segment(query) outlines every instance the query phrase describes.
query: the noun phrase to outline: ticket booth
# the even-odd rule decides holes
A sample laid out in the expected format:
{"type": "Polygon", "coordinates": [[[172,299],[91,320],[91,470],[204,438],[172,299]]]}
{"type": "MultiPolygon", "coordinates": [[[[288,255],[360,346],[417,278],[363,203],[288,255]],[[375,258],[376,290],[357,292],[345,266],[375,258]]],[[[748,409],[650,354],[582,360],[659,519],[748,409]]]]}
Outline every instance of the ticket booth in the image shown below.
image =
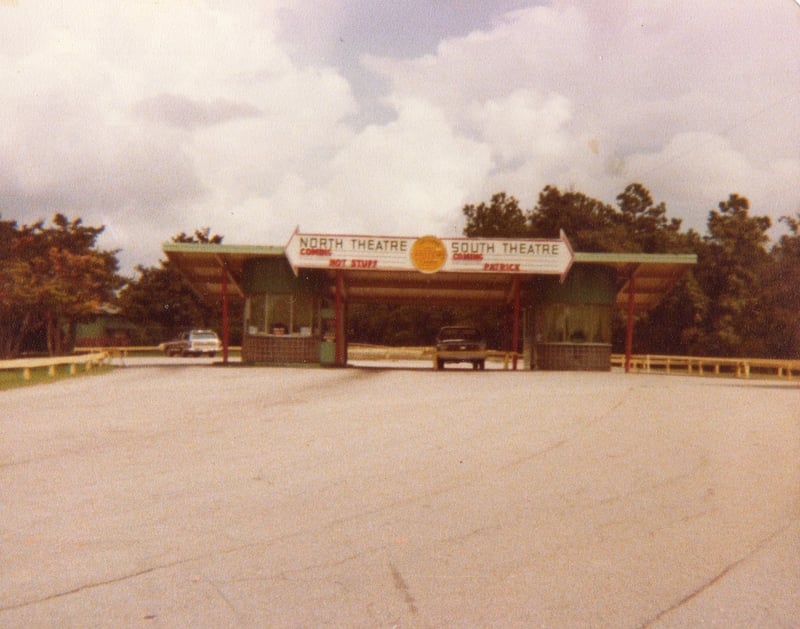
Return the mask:
{"type": "Polygon", "coordinates": [[[563,281],[552,277],[537,277],[535,293],[532,368],[546,370],[610,370],[612,341],[612,319],[616,294],[616,272],[614,268],[600,265],[588,265],[576,263],[563,281]]]}
{"type": "Polygon", "coordinates": [[[323,314],[326,310],[320,277],[312,271],[304,271],[296,276],[284,257],[264,257],[246,260],[243,266],[242,283],[245,295],[244,312],[244,330],[242,342],[242,361],[249,363],[320,363],[323,340],[328,332],[323,314]]]}

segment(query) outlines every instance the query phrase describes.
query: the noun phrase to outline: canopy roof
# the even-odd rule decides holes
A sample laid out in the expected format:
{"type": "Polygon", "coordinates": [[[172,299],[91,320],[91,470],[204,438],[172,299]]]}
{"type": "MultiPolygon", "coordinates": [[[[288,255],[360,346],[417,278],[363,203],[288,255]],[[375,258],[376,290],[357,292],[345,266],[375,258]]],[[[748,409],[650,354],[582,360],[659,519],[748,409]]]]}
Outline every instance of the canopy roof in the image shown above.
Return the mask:
{"type": "Polygon", "coordinates": [[[653,308],[674,286],[689,266],[697,264],[697,256],[693,254],[653,254],[631,253],[597,253],[575,252],[574,263],[599,264],[615,268],[617,272],[617,287],[616,304],[620,307],[627,307],[633,282],[634,303],[636,311],[645,311],[653,308]]]}
{"type": "MultiPolygon", "coordinates": [[[[521,274],[499,273],[442,273],[425,274],[414,271],[404,272],[363,271],[345,271],[343,277],[344,298],[351,302],[489,305],[508,304],[514,297],[515,280],[521,274]]],[[[256,258],[285,258],[285,247],[182,243],[165,243],[162,248],[170,262],[185,277],[197,294],[207,301],[218,301],[222,295],[223,277],[226,277],[228,296],[232,299],[243,299],[242,277],[245,260],[256,258]]],[[[627,307],[632,285],[636,311],[650,310],[667,294],[688,267],[697,262],[695,254],[596,253],[574,252],[574,264],[598,264],[614,268],[617,273],[617,306],[627,307]]],[[[328,276],[332,295],[335,283],[335,271],[320,271],[328,276]]]]}
{"type": "Polygon", "coordinates": [[[242,288],[243,266],[245,261],[252,258],[271,257],[284,257],[284,247],[187,243],[169,243],[162,244],[162,249],[171,263],[189,283],[194,291],[202,298],[209,301],[217,301],[222,295],[223,276],[227,274],[227,290],[230,298],[244,298],[244,292],[242,288]]]}

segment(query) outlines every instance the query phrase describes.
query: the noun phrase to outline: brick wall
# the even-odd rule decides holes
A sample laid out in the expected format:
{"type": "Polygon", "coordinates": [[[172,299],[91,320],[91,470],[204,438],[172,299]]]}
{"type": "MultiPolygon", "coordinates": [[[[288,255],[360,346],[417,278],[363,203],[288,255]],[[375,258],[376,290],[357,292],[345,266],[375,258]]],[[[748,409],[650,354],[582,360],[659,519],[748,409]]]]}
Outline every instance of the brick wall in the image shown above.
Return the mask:
{"type": "Polygon", "coordinates": [[[312,336],[256,336],[244,334],[242,345],[242,361],[246,363],[261,363],[300,364],[308,363],[319,364],[320,360],[320,338],[312,336]]]}
{"type": "Polygon", "coordinates": [[[609,371],[611,367],[611,344],[583,343],[538,343],[535,347],[535,368],[545,370],[578,370],[609,371]]]}

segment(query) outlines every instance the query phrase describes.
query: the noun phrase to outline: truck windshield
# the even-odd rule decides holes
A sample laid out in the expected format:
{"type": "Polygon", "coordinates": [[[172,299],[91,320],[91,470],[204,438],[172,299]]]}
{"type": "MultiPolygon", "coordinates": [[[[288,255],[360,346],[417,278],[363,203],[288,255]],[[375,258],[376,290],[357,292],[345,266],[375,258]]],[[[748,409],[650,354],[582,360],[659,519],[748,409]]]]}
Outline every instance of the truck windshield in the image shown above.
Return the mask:
{"type": "Polygon", "coordinates": [[[443,340],[480,340],[480,335],[477,330],[470,328],[454,328],[442,330],[440,337],[443,340]]]}

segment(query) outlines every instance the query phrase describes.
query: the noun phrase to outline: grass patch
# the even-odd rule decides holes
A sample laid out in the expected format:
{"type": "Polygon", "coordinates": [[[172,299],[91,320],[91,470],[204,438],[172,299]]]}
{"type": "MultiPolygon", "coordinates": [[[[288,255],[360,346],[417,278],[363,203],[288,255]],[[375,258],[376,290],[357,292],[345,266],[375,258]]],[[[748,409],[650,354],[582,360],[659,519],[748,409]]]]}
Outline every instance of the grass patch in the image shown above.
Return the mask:
{"type": "Polygon", "coordinates": [[[115,368],[109,365],[96,366],[87,372],[84,366],[79,365],[75,374],[70,374],[70,365],[56,365],[54,375],[50,375],[48,367],[35,368],[30,370],[30,379],[26,380],[22,369],[8,369],[0,370],[0,391],[21,387],[52,383],[66,379],[106,374],[115,368]]]}

